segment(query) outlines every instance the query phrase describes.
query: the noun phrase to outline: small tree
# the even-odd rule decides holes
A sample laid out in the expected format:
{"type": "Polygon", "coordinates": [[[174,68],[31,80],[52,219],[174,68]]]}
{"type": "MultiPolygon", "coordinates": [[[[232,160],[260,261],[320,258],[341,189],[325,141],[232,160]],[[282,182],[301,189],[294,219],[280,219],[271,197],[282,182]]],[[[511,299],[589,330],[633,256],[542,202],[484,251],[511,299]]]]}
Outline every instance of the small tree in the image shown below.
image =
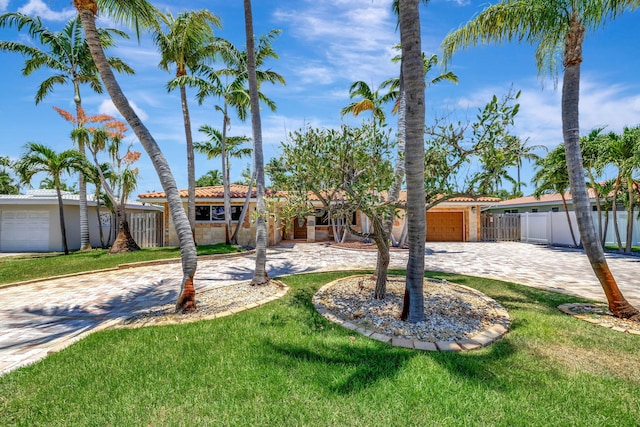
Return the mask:
{"type": "Polygon", "coordinates": [[[41,172],[47,174],[53,181],[56,191],[59,206],[60,228],[64,252],[65,256],[69,254],[64,216],[64,208],[61,191],[62,182],[61,178],[64,173],[68,174],[86,169],[86,162],[84,157],[78,150],[68,150],[58,153],[47,146],[32,142],[25,145],[25,152],[15,164],[16,171],[20,177],[21,181],[27,185],[31,185],[33,176],[41,172]]]}

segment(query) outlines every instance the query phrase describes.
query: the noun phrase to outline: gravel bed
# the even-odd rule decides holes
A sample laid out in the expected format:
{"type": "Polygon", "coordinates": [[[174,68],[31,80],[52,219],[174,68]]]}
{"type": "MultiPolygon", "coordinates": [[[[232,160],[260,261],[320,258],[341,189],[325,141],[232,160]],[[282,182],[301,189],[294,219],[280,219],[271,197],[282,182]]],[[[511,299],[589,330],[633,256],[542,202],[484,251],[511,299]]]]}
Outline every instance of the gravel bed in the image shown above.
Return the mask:
{"type": "Polygon", "coordinates": [[[498,324],[508,328],[510,322],[505,310],[495,301],[475,290],[446,281],[425,279],[424,288],[425,321],[413,324],[400,320],[399,315],[402,308],[405,285],[405,277],[389,276],[385,300],[374,300],[375,280],[370,276],[352,276],[336,281],[332,286],[321,289],[314,297],[314,304],[318,307],[324,308],[340,320],[346,321],[368,330],[390,336],[425,341],[452,341],[465,339],[493,325],[498,324]]]}
{"type": "Polygon", "coordinates": [[[175,303],[166,304],[145,312],[140,313],[123,321],[122,326],[132,327],[147,326],[174,323],[184,323],[213,318],[222,313],[243,309],[249,306],[257,306],[282,296],[288,288],[278,280],[270,280],[266,285],[252,286],[250,281],[230,284],[196,292],[196,311],[192,313],[175,313],[175,303]]]}

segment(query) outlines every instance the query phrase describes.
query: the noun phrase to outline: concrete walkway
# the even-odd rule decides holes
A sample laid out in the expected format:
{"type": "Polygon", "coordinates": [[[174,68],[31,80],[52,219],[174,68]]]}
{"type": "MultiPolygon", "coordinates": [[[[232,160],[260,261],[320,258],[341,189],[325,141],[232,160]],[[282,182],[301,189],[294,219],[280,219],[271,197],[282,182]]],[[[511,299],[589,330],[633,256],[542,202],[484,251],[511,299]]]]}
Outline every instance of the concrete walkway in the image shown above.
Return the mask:
{"type": "MultiPolygon", "coordinates": [[[[0,375],[43,358],[49,353],[66,347],[89,333],[108,326],[137,312],[147,310],[157,305],[175,301],[180,284],[181,266],[175,263],[114,271],[93,273],[74,277],[47,280],[35,283],[0,289],[0,375]]],[[[516,243],[428,243],[434,254],[425,257],[425,269],[505,280],[529,286],[562,292],[590,299],[604,301],[603,293],[584,254],[579,251],[516,243]]],[[[281,246],[269,249],[267,265],[270,277],[304,272],[357,269],[374,269],[376,251],[353,251],[328,246],[324,244],[302,244],[286,243],[281,246]]],[[[236,282],[251,279],[256,257],[245,256],[199,262],[196,277],[196,286],[198,290],[231,285],[236,282]]],[[[631,303],[640,308],[640,258],[609,255],[609,264],[624,294],[631,303]]],[[[406,268],[406,251],[393,251],[391,255],[391,268],[406,268]]]]}

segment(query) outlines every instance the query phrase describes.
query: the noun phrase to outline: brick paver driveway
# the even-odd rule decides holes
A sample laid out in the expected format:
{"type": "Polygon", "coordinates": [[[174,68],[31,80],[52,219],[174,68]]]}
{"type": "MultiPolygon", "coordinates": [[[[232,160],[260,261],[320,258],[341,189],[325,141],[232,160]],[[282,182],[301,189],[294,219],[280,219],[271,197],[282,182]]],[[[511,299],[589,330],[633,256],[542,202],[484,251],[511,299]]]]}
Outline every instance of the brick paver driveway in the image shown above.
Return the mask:
{"type": "MultiPolygon", "coordinates": [[[[69,345],[87,333],[132,313],[175,300],[181,277],[180,264],[167,264],[118,271],[94,273],[75,277],[47,280],[30,284],[0,289],[0,374],[43,358],[49,353],[69,345]]],[[[429,243],[428,247],[435,252],[425,257],[425,269],[507,280],[530,286],[553,290],[596,300],[603,300],[603,294],[584,254],[579,251],[516,243],[429,243]]],[[[287,243],[268,250],[268,269],[271,277],[287,274],[316,271],[375,268],[375,252],[345,250],[321,244],[299,244],[287,243]]],[[[251,278],[255,257],[250,255],[233,258],[199,262],[196,283],[198,289],[229,285],[251,278]]],[[[640,306],[640,258],[609,255],[609,261],[611,268],[627,298],[636,306],[640,306]]],[[[404,268],[406,264],[406,251],[393,251],[391,262],[391,268],[404,268]]]]}

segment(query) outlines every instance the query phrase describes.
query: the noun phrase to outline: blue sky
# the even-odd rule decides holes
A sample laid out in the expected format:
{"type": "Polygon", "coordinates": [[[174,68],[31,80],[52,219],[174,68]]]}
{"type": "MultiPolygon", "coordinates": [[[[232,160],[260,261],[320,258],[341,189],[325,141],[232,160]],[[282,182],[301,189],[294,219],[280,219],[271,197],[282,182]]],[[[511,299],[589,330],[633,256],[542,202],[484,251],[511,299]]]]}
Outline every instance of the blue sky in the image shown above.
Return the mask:
{"type": "MultiPolygon", "coordinates": [[[[276,28],[283,31],[273,45],[281,58],[268,66],[286,77],[286,87],[266,85],[261,89],[278,104],[277,113],[262,109],[262,118],[265,160],[278,155],[278,147],[288,134],[306,124],[321,127],[335,127],[341,123],[340,109],[349,103],[348,89],[352,82],[362,80],[375,87],[382,81],[398,74],[398,66],[390,61],[399,38],[389,0],[259,0],[253,2],[255,32],[259,35],[276,28]]],[[[513,132],[533,145],[556,146],[561,142],[560,87],[555,88],[553,79],[542,80],[538,77],[532,47],[525,45],[480,46],[455,55],[450,68],[460,77],[458,86],[446,82],[427,90],[427,123],[446,114],[462,119],[475,117],[478,108],[484,106],[494,94],[501,97],[512,88],[523,91],[520,100],[521,108],[513,132]]],[[[640,124],[640,58],[638,52],[637,24],[640,13],[634,11],[586,36],[582,69],[580,119],[583,134],[595,127],[606,126],[608,130],[621,131],[623,127],[640,124]]],[[[48,145],[58,150],[69,148],[70,125],[62,120],[51,106],[73,110],[71,86],[60,86],[37,107],[33,101],[37,87],[47,76],[44,71],[24,78],[20,71],[25,61],[19,54],[0,53],[2,67],[0,71],[0,155],[18,158],[25,143],[33,141],[48,145]]],[[[165,84],[174,75],[157,68],[159,57],[148,37],[144,36],[139,44],[135,38],[120,41],[108,54],[125,59],[136,71],[135,76],[118,76],[121,86],[167,157],[179,187],[186,188],[187,182],[184,131],[178,93],[166,93],[165,84]]],[[[447,33],[467,21],[488,5],[486,1],[432,0],[422,10],[423,51],[438,54],[440,43],[447,33]]],[[[208,8],[222,19],[223,28],[216,33],[242,48],[245,42],[242,1],[208,0],[176,2],[151,2],[162,10],[170,10],[175,14],[184,9],[208,8]]],[[[57,30],[73,15],[69,0],[0,0],[0,12],[17,11],[40,17],[49,28],[57,30]]],[[[195,141],[205,139],[197,130],[204,123],[218,128],[222,118],[213,108],[216,103],[212,98],[199,107],[194,100],[190,106],[195,141]]],[[[119,116],[107,96],[93,94],[89,88],[83,88],[83,104],[88,114],[105,113],[119,116]]],[[[141,176],[137,193],[162,190],[148,156],[144,153],[138,164],[141,176]]],[[[219,160],[196,154],[196,178],[212,169],[220,169],[219,160]]],[[[233,118],[230,135],[251,135],[251,125],[233,118]]],[[[0,39],[28,41],[25,34],[19,34],[15,28],[0,29],[0,39]]],[[[232,163],[232,179],[237,178],[249,160],[232,163]]],[[[130,131],[128,138],[137,150],[144,151],[130,131]]],[[[526,164],[522,179],[527,183],[531,176],[530,166],[526,164]]],[[[111,26],[108,20],[99,20],[100,26],[111,26]]],[[[523,190],[529,194],[534,189],[529,185],[523,190]]]]}

